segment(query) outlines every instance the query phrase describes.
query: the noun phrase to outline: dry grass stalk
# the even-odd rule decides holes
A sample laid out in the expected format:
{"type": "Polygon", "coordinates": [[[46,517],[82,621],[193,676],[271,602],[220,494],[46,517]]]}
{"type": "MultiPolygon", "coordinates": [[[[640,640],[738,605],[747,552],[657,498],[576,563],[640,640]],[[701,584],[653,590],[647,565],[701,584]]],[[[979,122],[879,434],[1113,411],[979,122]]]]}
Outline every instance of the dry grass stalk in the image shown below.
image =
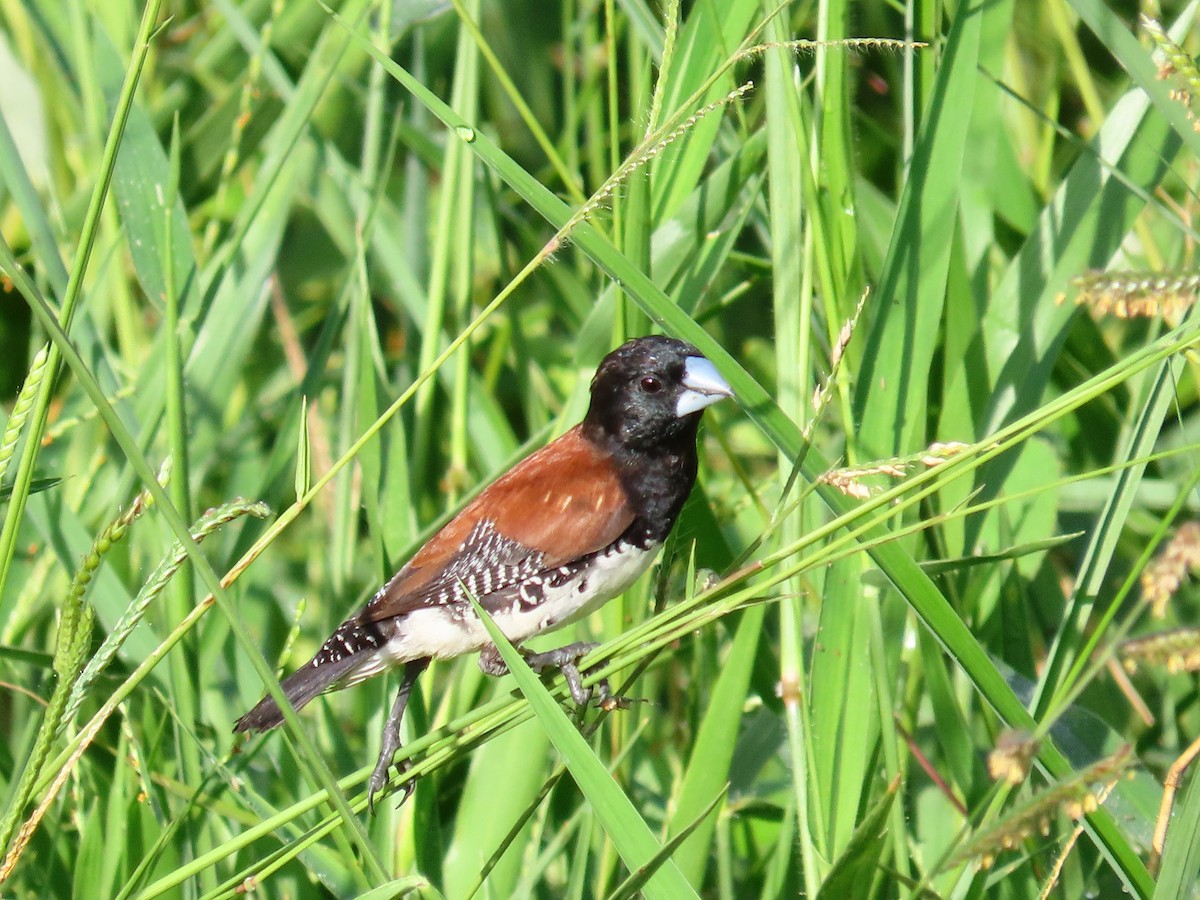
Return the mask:
{"type": "Polygon", "coordinates": [[[1200,738],[1197,738],[1172,764],[1168,769],[1164,779],[1164,789],[1152,842],[1151,868],[1156,869],[1164,851],[1166,835],[1178,787],[1184,773],[1200,753],[1200,738]]]}

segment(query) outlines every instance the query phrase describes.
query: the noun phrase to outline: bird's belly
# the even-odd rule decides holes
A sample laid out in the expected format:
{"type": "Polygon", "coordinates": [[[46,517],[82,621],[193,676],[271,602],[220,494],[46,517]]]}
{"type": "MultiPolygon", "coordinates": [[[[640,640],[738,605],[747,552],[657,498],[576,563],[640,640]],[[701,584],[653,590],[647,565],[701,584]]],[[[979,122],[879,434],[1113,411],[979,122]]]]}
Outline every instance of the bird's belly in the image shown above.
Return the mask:
{"type": "Polygon", "coordinates": [[[646,550],[632,545],[620,544],[614,550],[594,557],[586,567],[572,574],[562,585],[545,586],[542,601],[531,609],[511,611],[506,615],[499,610],[494,618],[509,639],[515,642],[565,626],[591,613],[633,585],[654,560],[657,548],[646,550]]]}
{"type": "MultiPolygon", "coordinates": [[[[539,589],[540,598],[533,604],[513,589],[498,605],[494,598],[484,598],[494,621],[512,643],[518,644],[538,634],[559,628],[590,613],[631,586],[649,566],[655,557],[657,548],[645,550],[632,545],[620,544],[611,550],[597,555],[577,571],[564,574],[564,570],[553,570],[539,589]],[[559,572],[561,582],[552,577],[555,571],[559,572]]],[[[415,610],[407,614],[382,652],[394,664],[421,657],[447,659],[478,650],[491,643],[484,625],[464,603],[415,610]]]]}

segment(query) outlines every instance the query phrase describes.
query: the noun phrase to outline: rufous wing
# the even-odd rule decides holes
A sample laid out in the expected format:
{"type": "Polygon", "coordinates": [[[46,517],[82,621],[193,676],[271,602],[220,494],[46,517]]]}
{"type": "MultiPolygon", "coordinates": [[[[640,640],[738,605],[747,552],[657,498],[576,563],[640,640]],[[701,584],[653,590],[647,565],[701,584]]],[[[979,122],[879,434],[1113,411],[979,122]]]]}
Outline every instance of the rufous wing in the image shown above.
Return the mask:
{"type": "Polygon", "coordinates": [[[357,617],[360,622],[377,621],[405,614],[430,602],[430,597],[437,595],[452,565],[460,569],[464,546],[480,522],[488,521],[503,541],[504,564],[518,567],[526,558],[540,553],[542,569],[552,569],[611,545],[633,524],[634,516],[616,470],[604,452],[584,438],[578,425],[547,446],[528,457],[488,487],[433,536],[357,617]]]}

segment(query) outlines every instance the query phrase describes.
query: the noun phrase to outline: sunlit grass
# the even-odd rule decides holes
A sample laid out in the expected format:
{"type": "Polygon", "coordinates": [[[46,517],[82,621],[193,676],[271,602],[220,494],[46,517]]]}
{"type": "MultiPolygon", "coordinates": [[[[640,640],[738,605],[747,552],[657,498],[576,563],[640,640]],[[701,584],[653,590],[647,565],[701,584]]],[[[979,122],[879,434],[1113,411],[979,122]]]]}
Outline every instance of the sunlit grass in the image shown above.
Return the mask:
{"type": "Polygon", "coordinates": [[[28,80],[0,101],[0,339],[6,428],[0,436],[0,626],[4,896],[369,897],[898,896],[1188,896],[1200,867],[1200,788],[1171,765],[1200,735],[1192,646],[1198,615],[1190,549],[1196,514],[1194,201],[1200,143],[1191,108],[1194,5],[1170,5],[1136,31],[1098,0],[1045,4],[603,4],[300,2],[140,5],[78,0],[0,6],[0,72],[28,80]],[[262,739],[234,740],[231,722],[378,587],[447,516],[522,455],[579,420],[594,364],[623,339],[655,329],[692,341],[717,364],[739,397],[705,415],[699,486],[653,574],[574,630],[603,644],[587,661],[637,702],[627,711],[574,710],[562,680],[486,679],[470,658],[432,667],[410,707],[404,751],[416,793],[398,812],[386,796],[368,817],[365,788],[395,679],[328,696],[262,739]],[[1021,756],[988,772],[988,754],[1015,734],[1021,756]],[[1170,823],[1159,815],[1164,777],[1179,789],[1170,823]]]}

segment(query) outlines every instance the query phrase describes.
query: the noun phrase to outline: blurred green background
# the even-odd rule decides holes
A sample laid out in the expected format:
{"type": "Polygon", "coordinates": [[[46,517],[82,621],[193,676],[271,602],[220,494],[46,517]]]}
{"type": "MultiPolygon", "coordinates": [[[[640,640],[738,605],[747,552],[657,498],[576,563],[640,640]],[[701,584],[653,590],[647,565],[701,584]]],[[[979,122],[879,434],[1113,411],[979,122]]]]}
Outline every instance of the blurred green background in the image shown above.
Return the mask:
{"type": "Polygon", "coordinates": [[[989,2],[400,2],[1,0],[0,18],[0,397],[7,422],[0,448],[0,782],[5,792],[0,893],[7,897],[394,897],[883,897],[1194,896],[1199,857],[1200,791],[1185,777],[1164,847],[1153,837],[1167,769],[1200,733],[1194,535],[1153,561],[1197,505],[1194,256],[1200,134],[1194,127],[1196,3],[989,2]],[[561,680],[485,679],[471,658],[433,666],[409,712],[406,747],[418,784],[406,806],[365,814],[365,789],[395,677],[315,701],[292,728],[242,742],[229,729],[271,678],[301,662],[470,495],[582,416],[595,363],[626,338],[655,330],[691,340],[719,366],[739,395],[704,416],[700,483],[656,569],[626,595],[538,649],[581,637],[605,642],[590,660],[638,703],[624,712],[574,711],[561,680]],[[987,757],[998,741],[1017,746],[1014,784],[991,778],[987,757]],[[1142,601],[1141,578],[1166,592],[1162,621],[1142,601]]]}

